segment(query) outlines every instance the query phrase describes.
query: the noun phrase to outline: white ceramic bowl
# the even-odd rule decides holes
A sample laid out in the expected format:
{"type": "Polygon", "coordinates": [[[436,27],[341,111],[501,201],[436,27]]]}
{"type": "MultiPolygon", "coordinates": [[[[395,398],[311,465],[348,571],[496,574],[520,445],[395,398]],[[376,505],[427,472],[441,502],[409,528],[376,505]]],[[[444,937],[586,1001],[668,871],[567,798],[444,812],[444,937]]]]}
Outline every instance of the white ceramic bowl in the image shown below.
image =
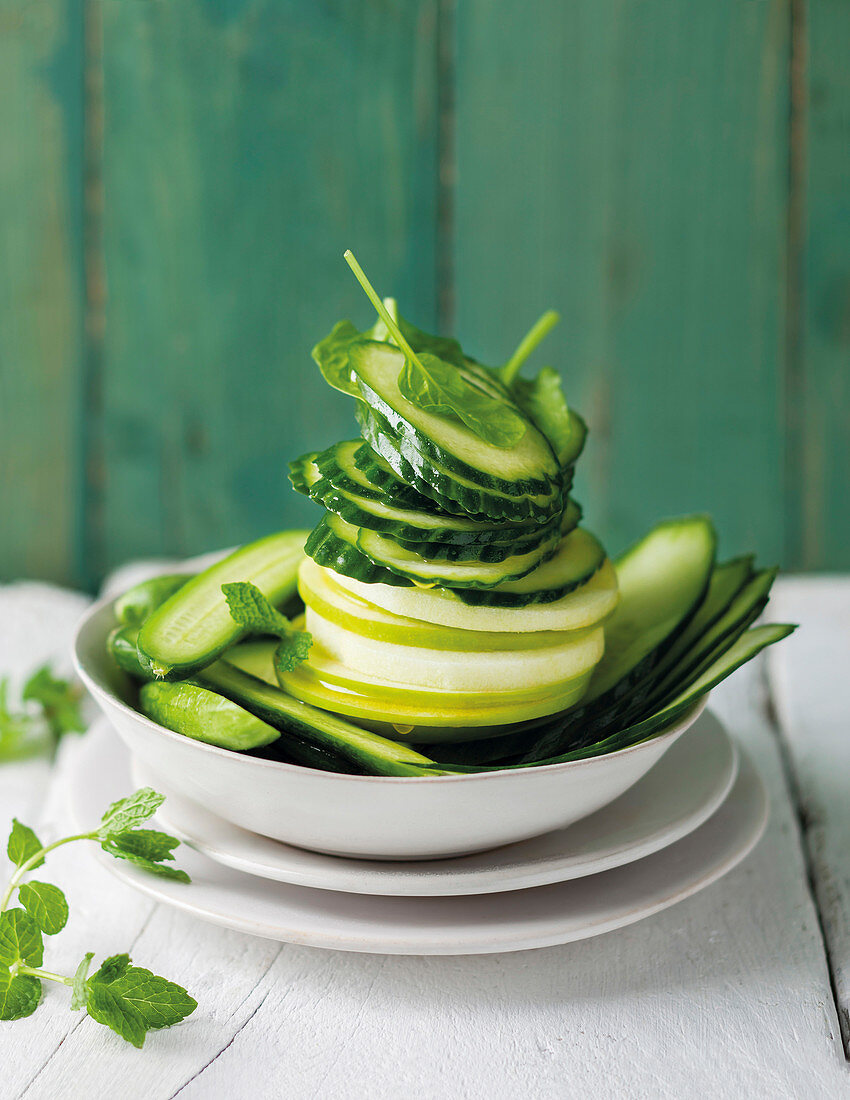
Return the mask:
{"type": "Polygon", "coordinates": [[[518,770],[427,778],[350,776],[243,755],[199,742],[172,732],[137,712],[127,701],[127,683],[106,654],[106,637],[116,622],[112,599],[95,605],[80,622],[75,642],[75,661],[80,677],[133,755],[172,787],[226,820],[260,834],[304,848],[351,857],[402,860],[434,858],[471,853],[534,837],[571,824],[614,800],[645,775],[700,714],[705,704],[703,699],[665,733],[636,746],[591,759],[518,770]]]}

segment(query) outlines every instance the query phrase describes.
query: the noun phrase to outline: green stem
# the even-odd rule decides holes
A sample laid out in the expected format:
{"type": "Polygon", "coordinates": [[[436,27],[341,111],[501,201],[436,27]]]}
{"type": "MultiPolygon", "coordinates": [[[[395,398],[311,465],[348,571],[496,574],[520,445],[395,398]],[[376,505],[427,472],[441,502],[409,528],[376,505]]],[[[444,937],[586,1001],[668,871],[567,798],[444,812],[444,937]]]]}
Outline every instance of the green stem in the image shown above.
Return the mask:
{"type": "Polygon", "coordinates": [[[0,902],[0,912],[5,911],[14,890],[24,875],[50,852],[64,845],[75,841],[87,839],[96,839],[97,831],[83,834],[78,834],[63,838],[51,844],[41,848],[15,871],[0,902]]]}
{"type": "Polygon", "coordinates": [[[17,973],[23,975],[32,976],[41,979],[53,981],[70,986],[73,985],[74,978],[57,974],[37,968],[22,965],[17,968],[17,973]]]}
{"type": "Polygon", "coordinates": [[[355,276],[397,344],[407,357],[417,364],[421,368],[419,361],[415,353],[403,335],[397,323],[374,289],[351,251],[346,249],[344,257],[355,276]]]}
{"type": "Polygon", "coordinates": [[[521,366],[553,328],[560,322],[560,315],[556,312],[550,309],[542,315],[524,337],[508,361],[501,369],[500,373],[503,383],[508,386],[513,382],[521,366]]]}

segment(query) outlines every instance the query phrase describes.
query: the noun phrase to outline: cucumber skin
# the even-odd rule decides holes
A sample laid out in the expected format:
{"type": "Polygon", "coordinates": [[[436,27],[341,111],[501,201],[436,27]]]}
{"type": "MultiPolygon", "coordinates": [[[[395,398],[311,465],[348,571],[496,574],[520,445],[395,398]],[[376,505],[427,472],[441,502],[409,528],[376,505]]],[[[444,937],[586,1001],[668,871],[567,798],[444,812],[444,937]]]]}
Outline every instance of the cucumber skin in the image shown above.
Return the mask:
{"type": "Polygon", "coordinates": [[[288,464],[290,481],[294,490],[303,496],[310,497],[312,484],[307,472],[310,464],[315,463],[318,456],[318,452],[308,452],[288,464]]]}
{"type": "Polygon", "coordinates": [[[366,476],[367,480],[374,481],[358,463],[357,456],[360,450],[369,449],[362,439],[334,444],[316,456],[315,463],[320,473],[334,488],[344,492],[357,493],[368,499],[389,504],[394,507],[424,511],[435,509],[433,501],[393,476],[389,476],[382,470],[382,480],[371,490],[347,474],[341,463],[338,452],[343,448],[355,447],[351,460],[354,467],[366,476]]]}
{"type": "Polygon", "coordinates": [[[543,503],[539,503],[527,496],[499,496],[483,488],[475,488],[461,484],[444,471],[440,469],[408,442],[395,436],[388,424],[366,405],[360,402],[356,411],[356,416],[366,440],[374,451],[388,463],[398,477],[433,499],[446,511],[460,511],[473,517],[497,520],[533,519],[539,522],[546,522],[558,514],[562,506],[562,490],[560,485],[549,487],[550,497],[543,503]]]}
{"type": "MultiPolygon", "coordinates": [[[[194,654],[187,659],[175,659],[172,653],[167,661],[158,650],[156,632],[163,630],[169,615],[180,614],[182,601],[191,597],[206,584],[215,584],[215,602],[226,611],[227,605],[220,586],[229,578],[222,568],[229,568],[242,557],[246,557],[265,544],[273,545],[279,543],[291,554],[297,545],[301,553],[288,562],[273,590],[263,592],[274,604],[283,604],[297,594],[297,571],[303,556],[303,543],[309,532],[289,529],[244,546],[198,575],[171,596],[145,621],[140,631],[138,643],[140,662],[147,674],[158,680],[184,680],[212,662],[244,636],[245,631],[227,615],[227,619],[214,642],[196,646],[194,654]],[[213,579],[217,573],[221,580],[213,579]]],[[[254,577],[248,575],[230,579],[253,581],[254,577]]]]}
{"type": "Polygon", "coordinates": [[[187,737],[233,751],[243,751],[267,745],[279,739],[280,732],[239,705],[207,688],[193,683],[148,682],[139,689],[140,708],[147,717],[173,731],[187,737]]]}
{"type": "Polygon", "coordinates": [[[123,626],[119,625],[112,630],[107,639],[107,649],[115,664],[134,679],[146,681],[150,679],[151,675],[142,665],[139,658],[137,645],[139,626],[123,626]]]}
{"type": "Polygon", "coordinates": [[[468,464],[443,448],[399,412],[361,377],[354,363],[353,370],[355,379],[365,402],[386,420],[394,434],[410,440],[424,458],[437,462],[450,474],[456,474],[479,485],[485,490],[492,490],[509,496],[536,495],[549,493],[558,480],[559,465],[548,441],[532,422],[506,394],[506,402],[511,404],[526,423],[528,431],[535,432],[539,437],[552,462],[552,473],[541,470],[540,477],[529,476],[512,481],[503,480],[468,464]]]}
{"type": "Polygon", "coordinates": [[[115,613],[121,625],[139,627],[152,612],[189,581],[195,574],[184,573],[161,575],[139,583],[132,587],[116,600],[115,613]]]}
{"type": "Polygon", "coordinates": [[[324,516],[310,534],[305,545],[305,552],[317,564],[344,576],[367,583],[381,583],[395,586],[410,587],[413,583],[374,563],[355,546],[343,540],[329,528],[324,516]]]}

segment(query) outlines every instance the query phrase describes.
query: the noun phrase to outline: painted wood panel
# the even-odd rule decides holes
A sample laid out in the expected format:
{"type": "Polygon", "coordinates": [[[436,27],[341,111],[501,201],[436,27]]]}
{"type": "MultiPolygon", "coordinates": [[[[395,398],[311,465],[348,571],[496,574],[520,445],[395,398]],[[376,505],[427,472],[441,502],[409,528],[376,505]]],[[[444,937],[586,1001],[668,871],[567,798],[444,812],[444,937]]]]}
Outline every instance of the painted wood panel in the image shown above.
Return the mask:
{"type": "Polygon", "coordinates": [[[0,576],[38,576],[79,581],[80,569],[75,554],[81,510],[82,378],[82,203],[83,49],[81,4],[75,0],[19,1],[0,8],[0,267],[0,576]]]}
{"type": "Polygon", "coordinates": [[[341,258],[345,247],[352,248],[379,288],[392,289],[422,324],[433,324],[435,309],[437,135],[436,130],[436,3],[317,4],[303,0],[185,0],[179,4],[103,4],[105,259],[107,298],[103,371],[106,482],[101,557],[105,564],[152,552],[191,552],[251,538],[276,527],[317,522],[319,511],[290,491],[285,463],[302,452],[357,434],[351,402],[327,389],[308,351],[341,315],[366,322],[372,311],[341,258]]]}
{"type": "Polygon", "coordinates": [[[501,3],[498,20],[485,0],[459,4],[456,70],[456,306],[460,335],[487,360],[505,359],[526,326],[546,307],[558,308],[563,318],[544,355],[561,369],[569,399],[590,421],[591,435],[577,484],[589,521],[616,551],[661,516],[704,509],[716,516],[724,553],[756,548],[769,558],[780,558],[783,546],[782,382],[785,224],[787,190],[789,9],[785,0],[754,4],[721,2],[697,7],[615,0],[567,5],[550,0],[535,5],[534,19],[520,0],[501,3]]]}

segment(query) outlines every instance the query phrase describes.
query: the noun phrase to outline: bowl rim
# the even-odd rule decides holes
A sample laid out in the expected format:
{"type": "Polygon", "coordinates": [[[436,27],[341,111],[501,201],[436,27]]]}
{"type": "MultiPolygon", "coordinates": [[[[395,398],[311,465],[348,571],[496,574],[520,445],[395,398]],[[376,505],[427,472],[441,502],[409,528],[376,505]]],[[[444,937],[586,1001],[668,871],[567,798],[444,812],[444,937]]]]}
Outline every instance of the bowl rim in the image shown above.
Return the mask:
{"type": "MultiPolygon", "coordinates": [[[[571,769],[575,770],[607,760],[621,759],[653,745],[671,742],[696,721],[705,708],[710,692],[701,696],[662,733],[628,747],[585,759],[521,768],[427,776],[354,775],[347,773],[320,770],[297,764],[249,756],[182,735],[161,725],[135,709],[96,679],[80,652],[81,640],[95,618],[111,606],[112,610],[121,594],[96,599],[79,620],[74,634],[72,654],[75,669],[87,690],[95,697],[106,696],[111,704],[145,726],[169,739],[225,759],[239,758],[250,766],[286,772],[303,773],[336,781],[378,782],[382,784],[439,783],[504,779],[517,775],[550,775],[571,769]]],[[[102,638],[105,644],[108,629],[102,638]]]]}

